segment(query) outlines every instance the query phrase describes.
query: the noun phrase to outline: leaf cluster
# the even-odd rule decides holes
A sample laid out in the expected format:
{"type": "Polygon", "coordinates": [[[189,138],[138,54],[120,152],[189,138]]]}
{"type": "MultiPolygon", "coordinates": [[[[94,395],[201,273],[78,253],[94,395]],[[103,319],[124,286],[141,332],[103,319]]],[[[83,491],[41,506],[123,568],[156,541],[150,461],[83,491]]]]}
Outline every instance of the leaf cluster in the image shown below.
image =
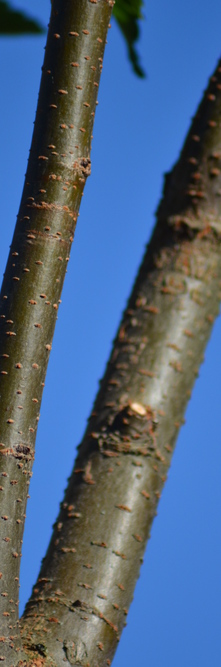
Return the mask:
{"type": "Polygon", "coordinates": [[[145,73],[140,63],[140,59],[135,47],[135,43],[139,40],[140,34],[139,21],[143,18],[142,13],[143,0],[116,0],[116,2],[113,10],[113,14],[122,33],[126,41],[128,50],[128,55],[134,71],[138,76],[143,78],[145,77],[145,73]]]}
{"type": "Polygon", "coordinates": [[[24,12],[16,10],[7,2],[3,0],[0,0],[0,35],[5,35],[7,36],[12,35],[16,36],[24,34],[41,34],[45,31],[43,27],[35,20],[26,15],[24,12]]]}

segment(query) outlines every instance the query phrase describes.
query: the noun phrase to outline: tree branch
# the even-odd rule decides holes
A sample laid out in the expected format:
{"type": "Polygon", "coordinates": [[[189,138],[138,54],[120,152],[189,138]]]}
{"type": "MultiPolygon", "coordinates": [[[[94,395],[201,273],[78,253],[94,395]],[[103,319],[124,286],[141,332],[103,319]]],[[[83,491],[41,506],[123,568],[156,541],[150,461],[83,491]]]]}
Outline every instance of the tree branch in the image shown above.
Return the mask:
{"type": "Polygon", "coordinates": [[[0,353],[1,359],[0,380],[1,407],[0,464],[2,480],[2,516],[0,521],[2,594],[0,600],[2,646],[0,658],[9,660],[8,665],[16,665],[20,642],[18,630],[18,582],[22,537],[28,486],[34,455],[34,446],[45,377],[62,287],[76,224],[80,202],[86,179],[90,172],[91,135],[93,126],[97,94],[107,31],[113,4],[112,0],[65,0],[53,0],[47,43],[31,150],[20,207],[1,292],[0,305],[1,328],[0,333],[0,353]]]}
{"type": "Polygon", "coordinates": [[[157,213],[157,223],[117,334],[113,349],[75,464],[40,574],[22,620],[23,640],[32,657],[40,644],[45,655],[45,664],[50,664],[48,656],[60,667],[65,658],[69,665],[98,666],[110,665],[124,624],[157,505],[170,463],[178,431],[215,317],[219,308],[221,279],[220,245],[221,173],[221,137],[220,122],[221,100],[221,61],[217,67],[194,119],[178,162],[165,180],[164,194],[157,213]]]}

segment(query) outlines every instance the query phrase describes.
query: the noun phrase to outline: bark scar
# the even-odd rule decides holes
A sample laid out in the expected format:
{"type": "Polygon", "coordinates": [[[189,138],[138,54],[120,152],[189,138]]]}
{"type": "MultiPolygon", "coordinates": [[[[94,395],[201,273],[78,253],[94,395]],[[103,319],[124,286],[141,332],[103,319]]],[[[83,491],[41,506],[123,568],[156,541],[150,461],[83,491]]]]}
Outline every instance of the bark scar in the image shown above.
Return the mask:
{"type": "Polygon", "coordinates": [[[90,436],[97,439],[99,448],[104,456],[118,456],[123,453],[128,454],[151,456],[156,448],[156,438],[157,420],[155,411],[149,406],[145,406],[137,402],[131,402],[123,407],[115,416],[112,423],[109,427],[104,426],[99,433],[92,433],[90,436]]]}

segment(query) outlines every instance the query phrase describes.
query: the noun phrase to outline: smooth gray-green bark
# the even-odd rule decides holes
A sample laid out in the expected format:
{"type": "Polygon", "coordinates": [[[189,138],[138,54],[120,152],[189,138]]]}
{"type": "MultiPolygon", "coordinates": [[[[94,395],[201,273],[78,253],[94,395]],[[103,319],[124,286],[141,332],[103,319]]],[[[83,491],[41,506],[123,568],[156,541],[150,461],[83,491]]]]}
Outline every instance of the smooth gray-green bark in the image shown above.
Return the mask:
{"type": "Polygon", "coordinates": [[[109,0],[53,0],[51,18],[31,153],[17,223],[1,293],[0,371],[1,391],[1,515],[0,526],[1,548],[1,640],[0,659],[8,667],[33,667],[75,665],[86,667],[110,665],[131,601],[145,546],[169,465],[179,426],[182,422],[185,408],[219,306],[221,278],[220,245],[221,167],[221,65],[218,66],[194,120],[177,165],[166,179],[164,195],[158,211],[157,224],[117,335],[112,354],[88,425],[39,577],[19,628],[17,614],[19,563],[28,484],[34,455],[34,444],[44,381],[67,259],[69,255],[84,183],[90,171],[90,145],[97,91],[107,30],[113,2],[109,0]]]}
{"type": "Polygon", "coordinates": [[[0,435],[1,505],[0,533],[1,547],[1,588],[0,605],[1,627],[0,634],[3,639],[1,643],[0,658],[6,658],[7,666],[15,665],[20,644],[18,629],[18,584],[21,549],[28,486],[34,455],[34,447],[43,388],[62,287],[77,219],[80,202],[86,179],[90,171],[90,157],[91,139],[97,94],[106,37],[113,2],[109,0],[53,0],[36,117],[28,166],[17,222],[2,286],[0,302],[0,393],[1,397],[0,408],[1,431],[0,435]]]}
{"type": "Polygon", "coordinates": [[[172,172],[166,176],[164,194],[157,213],[157,223],[120,326],[106,371],[75,464],[40,574],[22,620],[23,639],[31,651],[40,644],[58,667],[64,663],[86,667],[110,665],[123,627],[138,575],[146,543],[169,466],[179,427],[182,423],[185,409],[220,302],[221,274],[220,218],[221,208],[221,112],[221,66],[220,62],[195,117],[180,157],[172,172]]]}

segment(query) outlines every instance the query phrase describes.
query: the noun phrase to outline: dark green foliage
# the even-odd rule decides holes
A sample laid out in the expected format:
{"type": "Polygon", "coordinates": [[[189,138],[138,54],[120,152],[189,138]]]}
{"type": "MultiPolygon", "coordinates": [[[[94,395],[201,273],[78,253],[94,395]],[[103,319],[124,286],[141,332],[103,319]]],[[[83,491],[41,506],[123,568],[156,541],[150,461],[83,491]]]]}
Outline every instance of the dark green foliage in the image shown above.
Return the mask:
{"type": "Polygon", "coordinates": [[[33,34],[40,34],[44,32],[44,28],[36,21],[30,18],[21,11],[17,11],[10,6],[9,3],[2,0],[0,0],[0,35],[12,35],[33,34]]]}
{"type": "Polygon", "coordinates": [[[116,0],[116,2],[113,10],[113,14],[126,40],[129,58],[132,64],[134,72],[140,77],[145,77],[145,73],[139,62],[139,56],[134,46],[140,35],[139,24],[139,20],[143,18],[142,13],[143,0],[116,0]]]}

